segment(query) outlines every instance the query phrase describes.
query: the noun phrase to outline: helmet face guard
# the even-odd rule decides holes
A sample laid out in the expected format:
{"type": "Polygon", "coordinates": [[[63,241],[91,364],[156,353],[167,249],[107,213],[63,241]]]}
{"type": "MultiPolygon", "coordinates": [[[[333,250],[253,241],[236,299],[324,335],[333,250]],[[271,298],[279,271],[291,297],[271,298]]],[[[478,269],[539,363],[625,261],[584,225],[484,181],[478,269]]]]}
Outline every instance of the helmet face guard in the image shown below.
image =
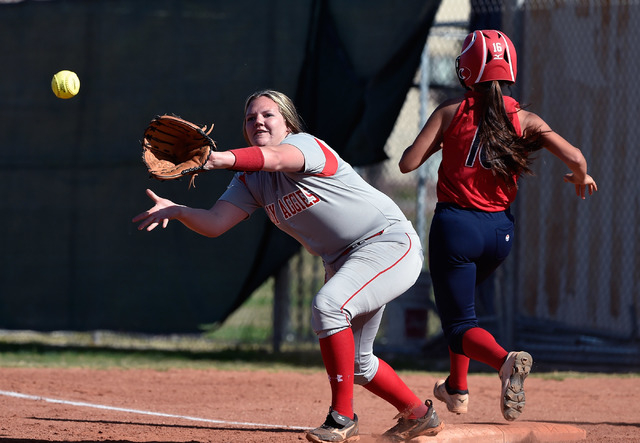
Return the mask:
{"type": "Polygon", "coordinates": [[[456,61],[456,72],[461,83],[466,89],[478,83],[497,80],[515,82],[517,71],[517,56],[516,51],[511,41],[506,34],[496,30],[479,30],[468,34],[463,43],[461,52],[456,61]]]}

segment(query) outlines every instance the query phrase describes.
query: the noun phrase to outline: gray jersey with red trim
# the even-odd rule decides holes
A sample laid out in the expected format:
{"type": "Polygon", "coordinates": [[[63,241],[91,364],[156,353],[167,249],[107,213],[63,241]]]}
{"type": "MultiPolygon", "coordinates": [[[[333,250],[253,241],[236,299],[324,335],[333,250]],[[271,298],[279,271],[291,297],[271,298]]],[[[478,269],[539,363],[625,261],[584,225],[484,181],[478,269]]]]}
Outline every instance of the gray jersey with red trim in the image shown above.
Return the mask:
{"type": "Polygon", "coordinates": [[[296,146],[304,154],[305,162],[303,171],[295,173],[271,172],[238,172],[220,199],[231,203],[250,214],[260,207],[264,208],[271,221],[279,228],[294,237],[311,253],[322,257],[325,262],[332,263],[350,246],[396,223],[407,220],[398,206],[386,195],[369,184],[345,161],[323,141],[305,133],[288,135],[282,143],[296,146]]]}

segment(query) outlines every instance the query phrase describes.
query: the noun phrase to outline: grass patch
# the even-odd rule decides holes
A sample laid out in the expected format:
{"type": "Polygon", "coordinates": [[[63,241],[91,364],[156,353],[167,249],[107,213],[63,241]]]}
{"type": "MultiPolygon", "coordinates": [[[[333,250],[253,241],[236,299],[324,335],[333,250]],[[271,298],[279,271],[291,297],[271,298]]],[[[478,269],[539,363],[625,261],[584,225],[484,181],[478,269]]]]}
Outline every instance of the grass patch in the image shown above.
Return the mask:
{"type": "Polygon", "coordinates": [[[285,369],[298,370],[304,369],[318,370],[323,368],[319,351],[312,349],[290,350],[274,353],[266,349],[254,348],[232,348],[206,351],[200,350],[121,349],[78,346],[55,346],[39,343],[0,343],[0,367],[25,368],[66,368],[77,367],[99,369],[147,369],[166,370],[174,368],[205,369],[281,370],[285,369]]]}
{"type": "Polygon", "coordinates": [[[203,336],[209,340],[235,344],[250,343],[266,344],[271,340],[273,328],[273,278],[269,278],[266,282],[247,299],[240,308],[235,311],[227,318],[223,324],[202,325],[203,336]]]}

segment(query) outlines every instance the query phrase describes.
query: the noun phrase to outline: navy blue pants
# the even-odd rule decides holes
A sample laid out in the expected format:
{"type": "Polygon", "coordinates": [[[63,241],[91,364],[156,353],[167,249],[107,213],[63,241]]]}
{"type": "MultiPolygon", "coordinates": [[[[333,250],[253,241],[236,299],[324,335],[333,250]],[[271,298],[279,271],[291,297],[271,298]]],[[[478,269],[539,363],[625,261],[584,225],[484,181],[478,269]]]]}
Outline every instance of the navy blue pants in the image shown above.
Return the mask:
{"type": "Polygon", "coordinates": [[[509,210],[493,213],[477,210],[463,209],[456,205],[447,203],[437,203],[429,234],[428,252],[430,272],[434,290],[435,301],[441,321],[443,332],[452,351],[462,355],[462,337],[467,330],[478,326],[475,308],[475,296],[476,286],[489,277],[508,256],[513,242],[514,220],[509,210]]]}

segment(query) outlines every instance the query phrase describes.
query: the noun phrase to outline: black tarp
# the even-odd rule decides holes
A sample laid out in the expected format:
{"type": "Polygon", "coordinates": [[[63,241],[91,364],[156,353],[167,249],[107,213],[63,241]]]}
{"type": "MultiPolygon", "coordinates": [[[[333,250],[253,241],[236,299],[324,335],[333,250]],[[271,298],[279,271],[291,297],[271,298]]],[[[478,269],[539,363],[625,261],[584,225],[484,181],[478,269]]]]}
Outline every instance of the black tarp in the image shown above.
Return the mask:
{"type": "Polygon", "coordinates": [[[0,39],[4,64],[0,92],[0,240],[0,328],[44,330],[110,330],[166,333],[199,331],[200,325],[222,321],[298,249],[298,245],[272,226],[261,211],[220,238],[210,239],[197,235],[176,222],[150,233],[138,232],[130,219],[151,205],[144,193],[146,186],[165,197],[191,206],[210,207],[224,190],[232,172],[220,171],[198,175],[195,189],[187,190],[187,181],[158,182],[150,180],[141,161],[139,141],[145,126],[154,115],[171,112],[202,124],[216,123],[212,135],[221,150],[244,146],[241,133],[243,102],[252,91],[265,88],[279,89],[294,98],[308,127],[357,167],[385,159],[383,148],[413,79],[439,0],[372,1],[223,1],[219,0],[93,1],[72,0],[0,4],[0,39]],[[51,76],[60,69],[74,70],[82,80],[79,96],[69,100],[57,99],[50,90],[51,76]]]}

